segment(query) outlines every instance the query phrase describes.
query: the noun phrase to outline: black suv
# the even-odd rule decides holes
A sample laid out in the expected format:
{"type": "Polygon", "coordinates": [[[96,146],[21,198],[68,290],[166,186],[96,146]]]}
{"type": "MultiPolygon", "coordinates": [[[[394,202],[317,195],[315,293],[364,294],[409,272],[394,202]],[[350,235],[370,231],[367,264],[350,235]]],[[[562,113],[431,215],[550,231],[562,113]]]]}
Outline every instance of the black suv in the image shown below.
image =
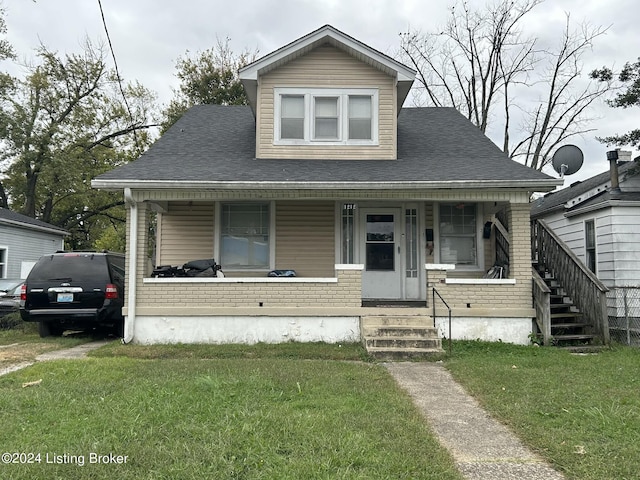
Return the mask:
{"type": "Polygon", "coordinates": [[[66,329],[82,329],[107,328],[114,333],[121,336],[123,332],[124,321],[122,313],[124,299],[125,255],[108,252],[58,252],[54,254],[42,256],[31,270],[22,289],[20,305],[21,316],[24,321],[39,322],[39,333],[42,338],[51,335],[61,335],[66,329]]]}

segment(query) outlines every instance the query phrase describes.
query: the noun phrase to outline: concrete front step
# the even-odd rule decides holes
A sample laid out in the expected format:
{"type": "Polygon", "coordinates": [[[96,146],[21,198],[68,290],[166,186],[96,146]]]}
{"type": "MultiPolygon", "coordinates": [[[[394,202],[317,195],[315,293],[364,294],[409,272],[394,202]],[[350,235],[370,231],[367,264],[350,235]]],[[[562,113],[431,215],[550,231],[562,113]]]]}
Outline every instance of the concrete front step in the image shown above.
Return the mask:
{"type": "Polygon", "coordinates": [[[379,360],[394,361],[412,359],[424,359],[444,356],[445,352],[442,348],[403,348],[381,347],[368,347],[367,349],[369,354],[373,357],[379,360]]]}
{"type": "Polygon", "coordinates": [[[365,339],[365,345],[369,350],[369,347],[395,348],[414,349],[424,349],[441,348],[441,338],[423,338],[401,337],[369,337],[365,339]]]}
{"type": "Polygon", "coordinates": [[[374,326],[404,326],[427,327],[433,327],[433,319],[428,315],[368,315],[361,318],[362,325],[363,327],[374,326]]]}
{"type": "Polygon", "coordinates": [[[367,326],[363,326],[362,331],[364,337],[387,337],[394,336],[398,337],[427,338],[438,338],[437,328],[433,327],[411,326],[399,325],[395,326],[387,325],[369,325],[367,326]]]}
{"type": "Polygon", "coordinates": [[[361,318],[361,328],[364,344],[370,355],[377,359],[384,360],[399,360],[415,358],[427,358],[444,354],[437,329],[433,325],[433,320],[429,315],[422,312],[408,314],[393,313],[385,314],[366,315],[361,318]]]}

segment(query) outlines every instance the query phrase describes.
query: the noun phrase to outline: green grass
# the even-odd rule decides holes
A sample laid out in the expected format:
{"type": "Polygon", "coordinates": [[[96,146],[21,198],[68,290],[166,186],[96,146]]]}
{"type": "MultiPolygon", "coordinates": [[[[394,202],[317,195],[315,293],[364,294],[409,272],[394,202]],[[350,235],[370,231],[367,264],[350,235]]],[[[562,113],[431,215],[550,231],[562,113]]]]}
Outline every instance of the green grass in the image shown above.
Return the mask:
{"type": "Polygon", "coordinates": [[[468,342],[454,342],[453,357],[446,361],[446,365],[456,379],[494,415],[508,425],[529,445],[550,461],[570,479],[638,479],[640,470],[640,349],[618,347],[593,355],[573,355],[566,351],[551,347],[527,347],[496,343],[468,342]]]}
{"type": "MultiPolygon", "coordinates": [[[[187,479],[460,479],[451,458],[438,444],[414,405],[381,365],[361,362],[286,358],[302,346],[286,344],[277,349],[272,346],[240,347],[140,347],[139,351],[111,344],[89,360],[44,362],[0,378],[0,410],[2,414],[2,451],[40,453],[42,463],[27,465],[0,465],[0,478],[187,479]],[[127,455],[127,464],[88,465],[90,453],[127,455]],[[50,460],[56,455],[84,455],[85,465],[45,463],[47,453],[50,460]],[[166,356],[173,351],[179,359],[145,360],[130,356],[153,357],[166,356]],[[39,385],[23,388],[24,383],[42,380],[39,385]],[[246,358],[250,350],[255,358],[246,358]]],[[[305,358],[330,357],[347,354],[351,358],[360,358],[361,352],[354,346],[336,346],[311,345],[305,358]]]]}
{"type": "Polygon", "coordinates": [[[95,357],[122,357],[144,359],[161,359],[165,358],[178,359],[198,358],[203,359],[241,358],[300,359],[347,360],[370,361],[370,359],[364,347],[359,343],[329,344],[320,342],[314,343],[303,343],[293,342],[277,344],[260,343],[253,345],[227,344],[219,345],[197,344],[188,344],[156,345],[148,346],[131,344],[126,346],[119,342],[114,342],[89,354],[95,357]]]}

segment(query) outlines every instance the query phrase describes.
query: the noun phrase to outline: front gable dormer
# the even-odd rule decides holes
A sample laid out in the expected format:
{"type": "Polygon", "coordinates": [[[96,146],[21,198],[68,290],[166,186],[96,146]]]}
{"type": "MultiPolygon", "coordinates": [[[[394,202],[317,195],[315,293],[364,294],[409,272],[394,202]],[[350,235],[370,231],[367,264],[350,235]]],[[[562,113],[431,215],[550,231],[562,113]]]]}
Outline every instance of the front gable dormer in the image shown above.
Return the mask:
{"type": "Polygon", "coordinates": [[[355,40],[330,26],[326,26],[264,57],[242,69],[240,75],[256,120],[256,158],[337,159],[395,159],[397,155],[397,116],[412,84],[415,72],[383,54],[355,40]]]}

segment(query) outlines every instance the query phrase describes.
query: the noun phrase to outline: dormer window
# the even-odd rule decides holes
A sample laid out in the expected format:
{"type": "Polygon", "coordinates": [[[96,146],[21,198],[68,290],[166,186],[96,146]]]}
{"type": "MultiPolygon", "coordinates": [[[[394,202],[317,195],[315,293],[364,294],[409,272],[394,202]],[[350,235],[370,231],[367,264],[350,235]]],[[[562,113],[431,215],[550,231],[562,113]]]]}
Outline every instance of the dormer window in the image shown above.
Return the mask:
{"type": "Polygon", "coordinates": [[[274,145],[378,145],[378,89],[323,89],[277,88],[273,90],[275,103],[274,114],[274,145]]]}

